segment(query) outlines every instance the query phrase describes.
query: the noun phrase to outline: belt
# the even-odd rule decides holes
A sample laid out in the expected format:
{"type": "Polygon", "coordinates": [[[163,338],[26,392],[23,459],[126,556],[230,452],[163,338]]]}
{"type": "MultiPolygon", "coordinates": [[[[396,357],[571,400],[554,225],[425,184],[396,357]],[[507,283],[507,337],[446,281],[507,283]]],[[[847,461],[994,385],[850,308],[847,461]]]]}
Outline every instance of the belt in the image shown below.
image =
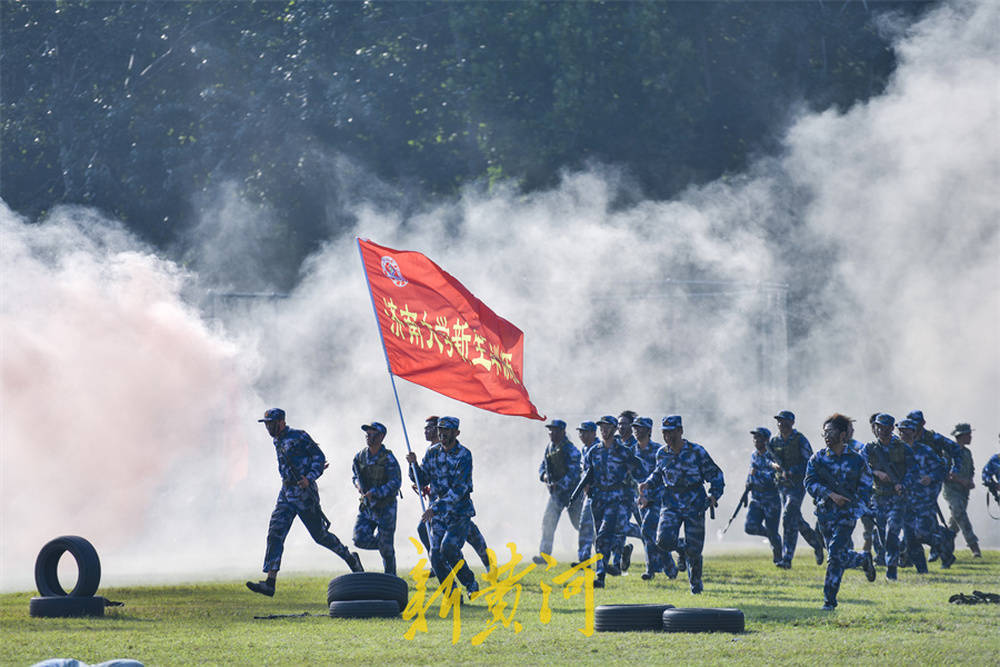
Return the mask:
{"type": "Polygon", "coordinates": [[[673,492],[678,493],[695,489],[703,488],[703,484],[699,483],[697,484],[682,485],[664,486],[665,490],[673,492]]]}
{"type": "Polygon", "coordinates": [[[627,487],[623,484],[618,484],[614,485],[605,486],[599,485],[595,485],[593,489],[600,491],[610,491],[624,489],[627,487]]]}

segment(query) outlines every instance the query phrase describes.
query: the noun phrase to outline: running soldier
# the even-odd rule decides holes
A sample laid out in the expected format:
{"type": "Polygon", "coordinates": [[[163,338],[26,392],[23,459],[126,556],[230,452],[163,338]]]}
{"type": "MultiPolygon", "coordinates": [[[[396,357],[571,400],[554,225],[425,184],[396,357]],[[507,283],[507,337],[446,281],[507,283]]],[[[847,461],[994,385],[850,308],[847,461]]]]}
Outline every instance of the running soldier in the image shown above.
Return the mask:
{"type": "MultiPolygon", "coordinates": [[[[658,497],[647,497],[646,505],[639,509],[641,531],[646,557],[646,571],[640,576],[644,580],[651,580],[659,570],[663,572],[673,580],[677,575],[677,568],[669,554],[663,554],[656,545],[656,532],[659,519],[660,501],[658,497]]],[[[632,427],[636,437],[636,444],[633,450],[636,456],[643,463],[643,468],[638,474],[639,481],[644,481],[654,470],[658,451],[662,445],[651,440],[652,419],[648,417],[639,417],[633,422],[632,427]]]]}
{"type": "Polygon", "coordinates": [[[628,519],[629,487],[631,476],[638,474],[642,464],[616,434],[618,429],[617,418],[609,415],[601,418],[597,423],[601,430],[602,438],[601,446],[590,447],[585,458],[584,477],[590,481],[586,487],[590,493],[595,530],[595,550],[603,556],[596,564],[595,587],[603,588],[605,584],[605,574],[618,575],[621,571],[611,563],[610,557],[624,542],[625,525],[628,519]]]}
{"type": "Polygon", "coordinates": [[[982,557],[976,536],[967,512],[970,491],[975,487],[974,479],[975,467],[969,446],[972,438],[972,429],[968,423],[958,423],[951,433],[961,448],[958,473],[949,473],[945,481],[943,494],[949,507],[949,520],[948,527],[954,534],[961,530],[968,547],[976,559],[982,557]]]}
{"type": "MultiPolygon", "coordinates": [[[[573,567],[589,559],[594,545],[595,531],[591,500],[588,494],[584,493],[580,495],[582,499],[578,543],[578,560],[573,562],[573,567]]],[[[581,442],[581,475],[583,464],[590,449],[601,444],[596,435],[598,426],[592,421],[583,421],[577,429],[581,442]]]]}
{"type": "Polygon", "coordinates": [[[640,504],[644,506],[649,498],[661,497],[661,507],[657,533],[657,545],[664,553],[676,549],[681,524],[684,528],[687,570],[691,593],[698,594],[703,591],[702,572],[702,552],[705,534],[705,512],[710,506],[714,511],[724,490],[724,477],[722,472],[702,446],[684,439],[681,415],[670,415],[662,420],[662,432],[665,444],[658,452],[655,469],[640,486],[640,504]],[[707,496],[704,487],[706,482],[710,487],[707,496]]]}
{"type": "MultiPolygon", "coordinates": [[[[629,496],[628,513],[624,530],[624,538],[642,539],[641,521],[636,503],[636,497],[635,488],[637,481],[633,479],[629,486],[627,495],[629,496]]],[[[637,412],[630,410],[625,410],[618,416],[619,428],[619,435],[623,444],[634,452],[637,444],[637,439],[634,433],[633,423],[637,416],[637,412]]],[[[623,539],[621,548],[613,554],[613,562],[616,568],[623,573],[629,569],[634,546],[623,539]]]]}
{"type": "Polygon", "coordinates": [[[334,552],[344,560],[353,572],[363,571],[359,555],[350,551],[329,529],[330,523],[322,511],[316,480],[326,468],[326,459],[319,447],[305,431],[288,428],[285,419],[285,411],[279,408],[267,409],[264,418],[257,421],[263,423],[273,440],[282,486],[269,522],[263,570],[268,575],[265,581],[245,583],[250,590],[270,597],[274,595],[285,539],[296,516],[298,516],[316,542],[334,552]]]}
{"type": "Polygon", "coordinates": [[[895,420],[891,415],[883,413],[877,415],[875,420],[877,440],[866,445],[863,454],[872,472],[874,481],[872,505],[874,512],[875,529],[879,537],[876,546],[876,562],[887,567],[886,579],[897,580],[897,569],[900,565],[901,535],[904,531],[909,535],[907,524],[908,491],[915,482],[916,464],[912,449],[893,434],[895,420]]]}
{"type": "MultiPolygon", "coordinates": [[[[418,466],[414,452],[407,453],[407,461],[412,464],[411,473],[416,475],[415,482],[421,487],[429,485],[432,502],[421,519],[431,524],[431,543],[430,558],[435,576],[443,583],[456,564],[463,560],[461,550],[466,541],[475,511],[471,496],[473,489],[472,473],[473,463],[471,452],[459,442],[459,419],[452,417],[440,417],[437,422],[438,441],[428,449],[418,466]]],[[[466,565],[458,570],[457,576],[470,596],[480,589],[472,573],[466,565]]]]}
{"type": "Polygon", "coordinates": [[[877,577],[871,553],[854,551],[850,548],[852,535],[858,519],[868,502],[872,488],[872,475],[863,457],[847,448],[850,419],[840,414],[834,414],[824,422],[823,435],[826,447],[810,457],[805,474],[805,487],[816,503],[816,516],[827,546],[828,560],[824,588],[824,610],[834,610],[837,605],[837,597],[844,571],[849,568],[862,568],[870,583],[877,577]]]}
{"type": "MultiPolygon", "coordinates": [[[[880,563],[878,553],[884,553],[884,546],[881,542],[876,534],[874,516],[875,518],[875,510],[874,506],[870,506],[861,518],[863,529],[863,551],[870,552],[873,546],[873,536],[877,542],[875,545],[876,551],[875,563],[880,563]]],[[[864,456],[864,448],[872,443],[878,441],[878,427],[876,420],[880,413],[876,412],[871,415],[869,420],[871,432],[875,439],[863,445],[860,453],[864,456]]],[[[874,503],[874,494],[872,502],[874,503]]]]}
{"type": "MultiPolygon", "coordinates": [[[[488,546],[481,532],[475,522],[470,519],[469,526],[469,533],[465,542],[474,549],[487,571],[491,569],[488,546]]],[[[437,430],[438,416],[430,416],[425,420],[424,436],[429,446],[438,442],[437,430]]],[[[421,520],[418,524],[418,535],[429,555],[431,550],[428,523],[421,520]]],[[[420,488],[414,483],[413,488],[427,498],[429,503],[433,501],[430,497],[430,485],[420,488]]],[[[467,561],[463,568],[468,568],[467,561]]],[[[413,475],[411,471],[410,476],[412,480],[413,475]]],[[[431,567],[433,572],[433,563],[431,567]]]]}
{"type": "Polygon", "coordinates": [[[896,425],[901,439],[913,449],[916,481],[911,487],[907,502],[910,534],[907,546],[911,561],[919,574],[927,573],[927,563],[922,545],[927,544],[940,555],[942,568],[948,569],[954,561],[954,534],[938,522],[937,498],[946,474],[946,466],[943,459],[930,446],[914,441],[919,424],[906,418],[896,425]]]}
{"type": "Polygon", "coordinates": [[[805,495],[804,478],[807,463],[813,452],[810,444],[804,435],[794,429],[795,416],[792,412],[785,410],[774,416],[778,426],[779,433],[770,439],[767,448],[775,462],[774,467],[779,474],[778,481],[783,510],[782,526],[783,532],[783,558],[775,565],[785,569],[790,569],[796,548],[799,533],[814,550],[816,561],[819,566],[823,561],[823,547],[822,538],[801,516],[801,505],[805,495]]]}
{"type": "Polygon", "coordinates": [[[747,508],[744,530],[747,534],[766,537],[771,545],[773,562],[776,564],[782,560],[782,541],[778,531],[781,511],[781,501],[776,479],[775,462],[768,452],[766,446],[771,437],[770,431],[762,426],[751,431],[755,450],[751,456],[751,462],[746,484],[750,490],[751,498],[747,508]]]}
{"type": "MultiPolygon", "coordinates": [[[[959,470],[959,461],[961,457],[961,447],[954,441],[925,427],[925,420],[921,410],[912,410],[906,418],[916,423],[916,433],[913,442],[926,445],[936,453],[942,460],[948,473],[957,474],[959,470]]],[[[936,547],[931,546],[928,562],[935,562],[940,556],[936,547]]],[[[943,487],[940,483],[937,487],[939,496],[943,487]]],[[[935,498],[935,506],[937,506],[937,498],[935,498]]]]}
{"type": "MultiPolygon", "coordinates": [[[[546,425],[550,441],[546,448],[539,470],[539,479],[548,486],[549,496],[542,524],[542,534],[539,553],[551,555],[555,532],[562,512],[565,508],[574,528],[579,532],[582,497],[578,497],[573,503],[569,503],[570,496],[580,481],[582,464],[580,452],[566,436],[566,422],[559,419],[553,419],[546,425]]],[[[532,559],[535,564],[546,564],[546,560],[539,554],[532,559]]]]}
{"type": "Polygon", "coordinates": [[[361,494],[360,506],[353,533],[354,545],[362,549],[377,549],[382,557],[385,573],[396,575],[396,561],[394,547],[394,538],[397,514],[397,499],[401,486],[401,474],[398,462],[393,454],[383,443],[387,430],[385,426],[377,421],[361,426],[366,435],[366,447],[355,455],[352,466],[354,485],[361,494]]]}

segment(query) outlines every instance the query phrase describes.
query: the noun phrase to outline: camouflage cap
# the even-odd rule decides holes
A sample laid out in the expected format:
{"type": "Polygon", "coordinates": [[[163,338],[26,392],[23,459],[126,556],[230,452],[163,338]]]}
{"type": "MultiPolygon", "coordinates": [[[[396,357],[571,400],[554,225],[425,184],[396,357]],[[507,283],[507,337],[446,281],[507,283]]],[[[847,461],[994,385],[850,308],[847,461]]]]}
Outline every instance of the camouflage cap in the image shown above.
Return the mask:
{"type": "Polygon", "coordinates": [[[263,419],[256,420],[259,422],[265,422],[276,421],[285,419],[285,413],[283,409],[277,408],[271,408],[266,411],[263,419]]]}
{"type": "Polygon", "coordinates": [[[374,421],[369,424],[362,425],[361,428],[364,431],[376,431],[381,433],[384,435],[388,432],[385,426],[378,422],[374,421]]]}
{"type": "Polygon", "coordinates": [[[579,431],[584,431],[597,432],[597,426],[595,422],[591,421],[583,421],[577,429],[579,431]]]}
{"type": "Polygon", "coordinates": [[[890,428],[895,424],[895,420],[893,416],[887,413],[879,413],[875,418],[874,423],[876,423],[885,426],[889,426],[890,428]]]}
{"type": "Polygon", "coordinates": [[[662,430],[673,430],[678,428],[682,428],[682,417],[679,415],[671,415],[663,418],[661,424],[662,430]]]}
{"type": "Polygon", "coordinates": [[[907,419],[915,422],[919,424],[925,424],[925,419],[922,410],[914,410],[907,414],[907,419]]]}
{"type": "Polygon", "coordinates": [[[613,426],[617,427],[619,423],[616,417],[609,415],[604,415],[595,423],[600,424],[609,424],[613,426]]]}
{"type": "Polygon", "coordinates": [[[437,428],[442,429],[458,429],[460,423],[458,418],[447,416],[441,416],[437,421],[437,428]]]}
{"type": "Polygon", "coordinates": [[[790,411],[786,410],[782,410],[775,415],[773,419],[780,420],[786,420],[794,422],[795,420],[795,415],[790,411]]]}
{"type": "Polygon", "coordinates": [[[770,430],[764,427],[758,427],[750,431],[751,434],[756,435],[761,435],[766,439],[770,439],[771,435],[770,430]]]}
{"type": "Polygon", "coordinates": [[[897,429],[901,431],[904,430],[911,430],[915,431],[918,425],[917,423],[911,419],[907,418],[902,420],[897,423],[897,429]]]}
{"type": "Polygon", "coordinates": [[[546,424],[546,428],[565,429],[567,425],[565,421],[560,419],[552,419],[546,424]]]}
{"type": "Polygon", "coordinates": [[[966,423],[957,423],[951,433],[954,436],[970,433],[973,431],[970,424],[966,423]]]}
{"type": "Polygon", "coordinates": [[[638,417],[633,421],[632,426],[638,428],[645,428],[652,429],[653,423],[652,419],[648,417],[638,417]]]}

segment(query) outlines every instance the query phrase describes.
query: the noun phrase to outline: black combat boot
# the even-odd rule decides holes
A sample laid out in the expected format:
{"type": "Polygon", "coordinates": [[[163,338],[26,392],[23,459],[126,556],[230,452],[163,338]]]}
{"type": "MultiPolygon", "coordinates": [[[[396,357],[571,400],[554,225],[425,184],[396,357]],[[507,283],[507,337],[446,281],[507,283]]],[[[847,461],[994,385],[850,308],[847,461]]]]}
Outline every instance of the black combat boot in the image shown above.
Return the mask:
{"type": "Polygon", "coordinates": [[[273,597],[275,593],[275,588],[273,580],[268,579],[260,582],[246,582],[246,586],[249,590],[269,597],[273,597]]]}

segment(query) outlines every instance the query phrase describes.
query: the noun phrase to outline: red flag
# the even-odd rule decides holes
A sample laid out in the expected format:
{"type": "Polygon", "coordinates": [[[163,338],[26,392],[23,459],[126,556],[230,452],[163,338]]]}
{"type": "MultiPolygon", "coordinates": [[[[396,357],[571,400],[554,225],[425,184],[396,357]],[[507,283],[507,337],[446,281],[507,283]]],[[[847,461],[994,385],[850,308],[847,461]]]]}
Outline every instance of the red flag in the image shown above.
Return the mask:
{"type": "Polygon", "coordinates": [[[393,374],[457,400],[495,413],[543,419],[531,402],[523,382],[523,332],[508,321],[498,316],[454,278],[420,252],[395,250],[358,238],[359,248],[390,370],[393,374]]]}

